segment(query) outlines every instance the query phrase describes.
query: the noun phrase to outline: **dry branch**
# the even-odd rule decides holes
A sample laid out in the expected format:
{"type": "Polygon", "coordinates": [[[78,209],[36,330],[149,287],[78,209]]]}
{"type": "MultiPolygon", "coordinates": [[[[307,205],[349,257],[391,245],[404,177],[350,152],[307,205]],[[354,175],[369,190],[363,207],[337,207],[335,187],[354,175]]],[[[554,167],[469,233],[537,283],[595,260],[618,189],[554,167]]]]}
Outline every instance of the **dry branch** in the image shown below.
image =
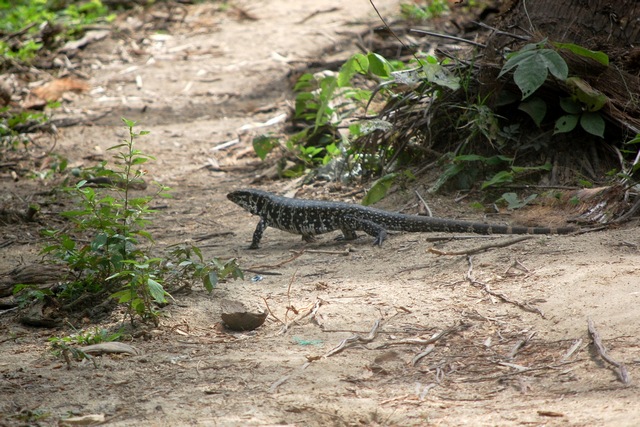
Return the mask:
{"type": "Polygon", "coordinates": [[[593,343],[598,353],[603,360],[612,365],[616,368],[616,372],[622,383],[626,385],[630,384],[631,380],[628,371],[626,367],[623,363],[616,361],[607,354],[607,351],[603,344],[600,336],[596,329],[593,321],[589,317],[588,322],[588,331],[593,341],[593,343]]]}
{"type": "Polygon", "coordinates": [[[367,344],[371,342],[376,338],[382,319],[377,319],[368,335],[365,337],[355,334],[341,341],[339,345],[334,348],[323,355],[322,358],[327,358],[339,353],[343,351],[343,350],[356,344],[367,344]]]}
{"type": "Polygon", "coordinates": [[[507,296],[505,294],[493,291],[488,284],[481,282],[477,280],[473,277],[473,263],[472,256],[468,257],[469,268],[466,275],[466,280],[473,286],[482,290],[486,293],[502,300],[507,303],[514,305],[526,311],[539,314],[542,318],[546,318],[544,314],[539,308],[530,306],[529,304],[519,302],[511,299],[507,296]]]}
{"type": "Polygon", "coordinates": [[[447,252],[438,250],[434,248],[429,248],[428,251],[437,255],[445,255],[449,256],[462,255],[471,255],[486,251],[486,250],[494,248],[506,247],[525,240],[531,239],[534,236],[530,236],[521,236],[510,240],[506,240],[501,242],[496,243],[492,243],[475,248],[458,251],[447,252]]]}

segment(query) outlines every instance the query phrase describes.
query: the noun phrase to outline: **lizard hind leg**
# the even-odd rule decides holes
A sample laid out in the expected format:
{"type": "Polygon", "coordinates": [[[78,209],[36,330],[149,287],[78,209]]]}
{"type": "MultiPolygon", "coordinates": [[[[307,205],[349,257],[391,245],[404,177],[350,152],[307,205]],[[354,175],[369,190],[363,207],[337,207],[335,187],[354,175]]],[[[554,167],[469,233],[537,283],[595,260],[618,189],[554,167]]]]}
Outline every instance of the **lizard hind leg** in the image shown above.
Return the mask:
{"type": "Polygon", "coordinates": [[[342,240],[346,241],[355,240],[358,238],[357,233],[353,230],[349,228],[341,228],[342,234],[341,236],[336,237],[336,240],[342,240]]]}
{"type": "Polygon", "coordinates": [[[311,243],[316,241],[315,237],[313,235],[303,234],[302,236],[302,240],[307,243],[311,243]]]}
{"type": "Polygon", "coordinates": [[[345,234],[345,238],[356,235],[355,230],[361,230],[375,238],[374,245],[380,246],[385,239],[387,234],[386,229],[377,223],[369,220],[353,217],[349,217],[345,218],[346,228],[344,225],[342,228],[343,233],[345,234]]]}

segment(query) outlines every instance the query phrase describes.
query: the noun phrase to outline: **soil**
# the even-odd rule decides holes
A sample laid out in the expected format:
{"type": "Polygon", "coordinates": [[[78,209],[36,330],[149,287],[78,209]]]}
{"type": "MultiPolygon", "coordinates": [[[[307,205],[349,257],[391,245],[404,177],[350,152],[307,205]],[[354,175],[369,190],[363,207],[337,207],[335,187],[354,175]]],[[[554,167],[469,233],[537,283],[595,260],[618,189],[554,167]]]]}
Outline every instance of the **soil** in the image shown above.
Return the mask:
{"type": "MultiPolygon", "coordinates": [[[[61,130],[55,149],[74,166],[92,166],[96,159],[108,158],[104,150],[126,136],[120,117],[136,120],[150,135],[140,138],[139,148],[158,159],[148,165],[148,177],[172,188],[174,197],[160,202],[165,206],[149,231],[156,237],[158,247],[194,240],[208,257],[238,258],[246,279],[221,283],[211,294],[195,283],[191,293],[175,295],[175,302],[163,308],[159,326],[146,329],[127,342],[140,352],[136,355],[107,355],[96,358],[97,368],[89,361],[66,363],[52,356],[47,338],[71,334],[69,324],[54,330],[22,326],[13,311],[1,312],[0,425],[62,425],[67,417],[95,415],[109,425],[315,425],[634,426],[640,424],[640,397],[636,380],[640,357],[640,266],[639,259],[640,231],[633,223],[617,229],[566,236],[538,236],[503,247],[497,246],[472,256],[439,254],[431,249],[450,253],[508,241],[513,236],[461,238],[447,234],[392,233],[382,247],[374,247],[368,235],[346,245],[329,234],[310,244],[279,230],[267,229],[260,250],[247,250],[257,220],[226,199],[226,192],[243,187],[256,187],[287,195],[358,202],[349,189],[321,183],[298,190],[300,181],[269,181],[251,146],[251,137],[272,128],[264,123],[287,112],[291,98],[289,74],[318,59],[347,58],[359,36],[376,17],[368,2],[314,1],[312,9],[305,3],[272,0],[222,12],[217,4],[199,4],[170,11],[170,16],[187,16],[165,33],[150,35],[134,15],[118,22],[119,33],[87,47],[81,56],[92,90],[81,95],[69,95],[64,104],[68,113],[103,116],[91,122],[61,130]],[[250,308],[270,309],[266,324],[251,332],[231,332],[220,325],[223,299],[239,300],[250,308]],[[632,381],[623,385],[617,368],[598,354],[586,327],[591,318],[609,356],[624,364],[632,381]]],[[[14,224],[1,227],[0,272],[40,259],[38,225],[14,224]]],[[[28,201],[53,182],[24,179],[14,182],[2,176],[3,202],[28,201]]],[[[436,216],[484,220],[452,195],[430,196],[429,203],[436,216]]],[[[413,189],[425,193],[428,182],[396,191],[378,207],[415,213],[413,189]]],[[[379,0],[376,5],[387,15],[397,12],[397,2],[379,0]]],[[[98,327],[119,327],[123,313],[116,312],[98,327]]],[[[74,325],[90,330],[95,324],[74,325]]]]}

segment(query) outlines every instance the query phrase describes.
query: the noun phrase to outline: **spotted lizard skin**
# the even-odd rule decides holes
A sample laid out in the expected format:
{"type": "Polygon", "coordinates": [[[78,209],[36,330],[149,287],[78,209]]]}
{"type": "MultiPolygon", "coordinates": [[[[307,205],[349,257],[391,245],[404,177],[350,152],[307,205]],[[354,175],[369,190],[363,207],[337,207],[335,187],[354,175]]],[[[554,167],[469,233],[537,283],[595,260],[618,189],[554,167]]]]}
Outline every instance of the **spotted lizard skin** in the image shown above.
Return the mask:
{"type": "Polygon", "coordinates": [[[314,236],[341,229],[345,240],[352,240],[357,237],[356,232],[361,230],[375,238],[374,245],[381,245],[385,239],[387,230],[411,232],[454,232],[484,234],[567,234],[577,230],[573,227],[554,228],[536,227],[524,227],[472,222],[441,218],[394,213],[375,208],[350,203],[310,200],[284,197],[256,189],[242,189],[227,194],[227,198],[252,214],[259,216],[260,220],[254,232],[250,249],[257,249],[266,227],[271,227],[302,236],[305,241],[312,241],[314,236]]]}

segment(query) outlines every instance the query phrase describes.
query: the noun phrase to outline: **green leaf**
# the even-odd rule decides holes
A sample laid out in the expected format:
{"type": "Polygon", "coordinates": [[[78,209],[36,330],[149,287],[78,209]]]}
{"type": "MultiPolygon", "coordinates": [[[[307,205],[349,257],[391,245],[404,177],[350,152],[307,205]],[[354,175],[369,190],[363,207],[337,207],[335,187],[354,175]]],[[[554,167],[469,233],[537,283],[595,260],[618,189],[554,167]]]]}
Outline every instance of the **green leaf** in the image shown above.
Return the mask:
{"type": "Polygon", "coordinates": [[[380,55],[372,52],[367,55],[369,63],[369,71],[375,75],[385,78],[389,78],[391,74],[392,68],[388,61],[380,55]]]}
{"type": "Polygon", "coordinates": [[[214,289],[218,282],[218,276],[216,272],[211,270],[208,274],[203,277],[203,283],[205,288],[208,292],[212,292],[213,288],[214,289]]]}
{"type": "Polygon", "coordinates": [[[590,134],[604,138],[605,122],[601,115],[597,112],[590,112],[586,113],[583,113],[580,119],[580,124],[582,128],[590,134]]]}
{"type": "Polygon", "coordinates": [[[513,53],[509,56],[507,61],[504,65],[501,71],[498,76],[498,79],[513,69],[528,61],[535,55],[535,52],[531,50],[526,50],[524,49],[530,46],[536,46],[534,45],[527,45],[519,51],[513,53]]]}
{"type": "Polygon", "coordinates": [[[565,80],[568,75],[568,66],[562,57],[556,52],[550,49],[533,49],[538,45],[528,45],[521,50],[511,55],[503,67],[499,75],[500,78],[515,67],[514,80],[523,94],[523,99],[527,98],[541,86],[547,78],[549,72],[558,79],[565,80]]]}
{"type": "Polygon", "coordinates": [[[126,127],[133,128],[137,122],[129,120],[123,117],[121,119],[124,123],[126,127]]]}
{"type": "Polygon", "coordinates": [[[360,53],[359,53],[352,56],[348,61],[344,63],[339,72],[338,77],[338,87],[345,87],[349,85],[353,76],[357,73],[366,73],[369,66],[369,62],[366,56],[360,53]]]}
{"type": "Polygon", "coordinates": [[[500,171],[493,176],[490,180],[483,182],[481,189],[484,189],[491,186],[499,185],[512,182],[514,176],[513,172],[509,171],[500,171]]]}
{"type": "Polygon", "coordinates": [[[608,100],[608,97],[601,92],[593,88],[584,80],[578,77],[571,77],[566,79],[566,83],[573,96],[586,106],[587,111],[593,112],[602,109],[608,100]]]}
{"type": "Polygon", "coordinates": [[[569,115],[564,115],[557,119],[555,125],[554,134],[570,132],[577,126],[580,116],[576,114],[567,114],[569,115]]]}
{"type": "Polygon", "coordinates": [[[522,99],[525,99],[535,92],[538,88],[542,86],[546,80],[549,72],[542,62],[534,61],[533,62],[529,62],[518,67],[514,73],[514,81],[520,89],[522,93],[522,99]]]}
{"type": "Polygon", "coordinates": [[[279,146],[279,142],[278,138],[272,137],[265,135],[259,135],[253,139],[253,147],[256,154],[263,162],[270,151],[271,152],[274,148],[279,146]]]}
{"type": "Polygon", "coordinates": [[[118,300],[118,303],[126,303],[132,300],[134,295],[134,294],[131,290],[127,289],[120,291],[113,294],[112,293],[112,297],[118,300]]]}
{"type": "Polygon", "coordinates": [[[427,80],[430,82],[443,87],[446,87],[454,91],[460,89],[459,77],[452,75],[443,67],[439,64],[435,64],[427,63],[423,67],[427,80]]]}
{"type": "Polygon", "coordinates": [[[163,303],[167,301],[165,297],[166,293],[161,284],[153,279],[149,278],[147,280],[147,285],[150,293],[154,300],[159,303],[163,303]]]}
{"type": "Polygon", "coordinates": [[[513,210],[521,208],[525,206],[529,203],[537,198],[537,194],[533,194],[529,195],[526,199],[522,200],[519,199],[516,193],[504,193],[501,198],[503,200],[507,203],[507,209],[513,210]]]}
{"type": "Polygon", "coordinates": [[[546,114],[547,106],[545,101],[538,97],[532,97],[527,100],[520,103],[518,109],[526,113],[531,117],[535,124],[539,127],[546,114]]]}
{"type": "Polygon", "coordinates": [[[609,58],[604,52],[600,51],[593,51],[572,43],[558,43],[554,42],[553,44],[556,48],[561,49],[566,49],[578,55],[595,60],[603,65],[608,66],[609,64],[609,58]]]}
{"type": "Polygon", "coordinates": [[[375,181],[370,189],[365,196],[362,201],[362,205],[368,206],[375,203],[385,197],[389,189],[393,183],[398,174],[392,173],[386,175],[375,181]]]}
{"type": "Polygon", "coordinates": [[[575,102],[574,100],[569,97],[565,98],[561,98],[560,101],[560,105],[563,111],[570,114],[580,114],[582,113],[582,109],[579,103],[575,102]]]}
{"type": "Polygon", "coordinates": [[[564,59],[555,51],[550,49],[542,49],[538,51],[538,56],[545,65],[551,74],[559,80],[566,80],[568,76],[568,66],[564,59]]]}

